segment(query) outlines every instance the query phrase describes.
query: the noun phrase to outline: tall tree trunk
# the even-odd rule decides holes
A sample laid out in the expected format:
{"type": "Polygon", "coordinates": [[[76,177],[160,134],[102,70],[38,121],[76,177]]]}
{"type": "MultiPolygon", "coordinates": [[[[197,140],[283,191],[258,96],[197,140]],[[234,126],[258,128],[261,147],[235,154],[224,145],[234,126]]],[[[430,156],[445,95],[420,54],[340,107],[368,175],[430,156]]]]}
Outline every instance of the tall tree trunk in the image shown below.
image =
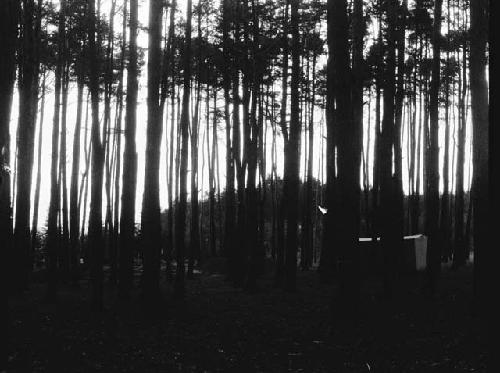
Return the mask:
{"type": "MultiPolygon", "coordinates": [[[[284,12],[283,31],[282,41],[283,45],[283,57],[282,80],[280,118],[280,123],[284,146],[284,156],[286,159],[288,152],[288,143],[289,137],[286,117],[287,113],[288,86],[289,64],[289,49],[288,45],[289,23],[289,8],[290,0],[286,0],[284,12]]],[[[281,285],[284,283],[285,271],[285,223],[286,209],[289,198],[288,195],[288,178],[287,167],[283,169],[282,192],[278,207],[277,226],[276,272],[275,279],[276,283],[281,285]]]]}
{"type": "MultiPolygon", "coordinates": [[[[327,212],[323,216],[323,239],[318,270],[322,282],[330,281],[336,270],[335,263],[337,254],[334,240],[337,234],[338,227],[336,220],[337,214],[333,212],[337,209],[337,196],[336,159],[337,131],[335,112],[336,103],[335,100],[335,92],[336,86],[334,54],[329,52],[327,63],[327,86],[326,109],[327,132],[326,157],[326,194],[325,199],[327,212]]],[[[329,50],[334,49],[336,35],[335,22],[335,0],[330,0],[327,4],[327,42],[329,50]]]]}
{"type": "Polygon", "coordinates": [[[88,251],[84,245],[83,246],[84,241],[85,225],[87,214],[88,186],[89,175],[90,165],[91,145],[91,141],[89,141],[89,134],[88,125],[89,113],[90,91],[87,95],[86,106],[86,111],[84,129],[85,127],[84,146],[85,170],[82,176],[82,182],[81,182],[78,200],[78,209],[82,211],[82,206],[83,204],[83,209],[80,232],[80,244],[83,262],[86,267],[88,264],[88,251]]]}
{"type": "Polygon", "coordinates": [[[190,240],[187,277],[192,278],[193,276],[195,257],[200,252],[200,215],[198,199],[198,151],[199,139],[200,117],[201,85],[201,36],[201,16],[202,10],[200,1],[198,1],[197,28],[197,56],[196,87],[196,92],[195,113],[191,125],[191,215],[190,240]]]}
{"type": "MultiPolygon", "coordinates": [[[[8,313],[8,304],[6,295],[10,293],[9,282],[15,275],[10,264],[13,260],[12,239],[12,215],[11,192],[10,149],[10,132],[9,127],[11,115],[16,68],[16,42],[18,35],[18,24],[20,20],[20,2],[16,0],[6,0],[2,6],[2,12],[0,12],[0,44],[4,47],[0,55],[0,227],[0,239],[4,252],[4,261],[1,268],[0,289],[2,296],[1,312],[8,313]]],[[[7,323],[3,322],[0,331],[4,345],[9,345],[7,323]]],[[[7,359],[7,349],[3,347],[0,363],[0,369],[6,369],[7,359]]]]}
{"type": "Polygon", "coordinates": [[[40,113],[39,129],[38,142],[37,165],[37,174],[35,184],[35,192],[33,204],[33,209],[31,241],[31,246],[30,261],[33,266],[34,252],[38,244],[37,238],[38,232],[38,226],[39,204],[40,199],[41,177],[42,140],[44,119],[45,104],[46,84],[46,74],[45,70],[43,74],[40,113]]]}
{"type": "Polygon", "coordinates": [[[465,177],[464,173],[465,163],[466,123],[467,120],[466,115],[467,78],[466,42],[462,47],[462,67],[459,73],[458,106],[458,141],[457,148],[456,173],[455,212],[455,242],[453,262],[453,268],[458,268],[466,263],[466,246],[464,234],[465,189],[464,187],[465,177]]]}
{"type": "Polygon", "coordinates": [[[471,42],[470,75],[473,133],[473,165],[474,171],[472,184],[473,210],[474,262],[474,291],[478,309],[483,315],[486,310],[485,306],[488,298],[486,270],[487,262],[485,253],[488,249],[492,238],[489,216],[490,207],[489,172],[488,164],[489,156],[488,146],[489,136],[489,118],[488,85],[486,79],[486,67],[487,63],[486,50],[486,45],[488,38],[488,28],[489,6],[488,2],[484,0],[471,1],[471,42]]]}
{"type": "MultiPolygon", "coordinates": [[[[176,198],[174,199],[174,167],[177,171],[176,163],[174,165],[174,149],[177,137],[175,134],[179,131],[173,131],[176,127],[176,123],[175,102],[176,98],[175,89],[174,68],[175,64],[171,63],[171,93],[170,104],[171,108],[170,129],[170,145],[168,158],[168,182],[167,186],[168,192],[168,201],[169,205],[167,219],[167,242],[166,269],[166,276],[169,281],[172,279],[171,266],[171,262],[174,249],[174,202],[176,198]]],[[[176,177],[175,180],[176,189],[177,191],[178,178],[176,177]]],[[[177,172],[175,174],[177,177],[177,172]]]]}
{"type": "Polygon", "coordinates": [[[91,178],[92,182],[91,189],[91,197],[89,217],[88,242],[90,253],[91,301],[92,308],[97,311],[101,311],[103,307],[103,258],[104,244],[102,232],[102,187],[104,168],[104,147],[101,139],[105,137],[100,135],[99,112],[99,63],[98,59],[99,35],[96,36],[96,29],[97,23],[95,7],[95,0],[88,1],[88,17],[89,25],[88,29],[89,49],[89,87],[91,98],[92,119],[91,130],[91,173],[91,178]]]}
{"type": "Polygon", "coordinates": [[[138,85],[138,57],[137,44],[138,22],[138,0],[130,0],[130,23],[129,30],[130,36],[128,69],[127,74],[127,90],[126,105],[125,128],[125,139],[123,161],[123,166],[121,204],[119,250],[119,289],[120,295],[124,298],[128,297],[133,284],[133,262],[135,231],[135,207],[137,175],[137,157],[135,137],[136,137],[136,120],[138,85]]]}
{"type": "Polygon", "coordinates": [[[159,109],[159,95],[161,54],[160,50],[161,44],[162,15],[163,5],[161,0],[151,0],[149,8],[149,31],[148,54],[148,97],[147,101],[148,109],[147,138],[145,168],[144,190],[141,222],[142,242],[144,266],[143,291],[148,301],[158,300],[159,290],[160,252],[161,248],[161,227],[159,197],[159,184],[160,148],[162,132],[162,124],[159,109]]]}
{"type": "MultiPolygon", "coordinates": [[[[166,100],[169,87],[169,75],[170,77],[171,111],[170,136],[166,137],[167,150],[166,154],[167,169],[168,167],[167,176],[168,208],[167,212],[167,227],[165,249],[166,273],[167,279],[170,279],[170,263],[174,245],[173,226],[173,170],[174,166],[173,161],[173,156],[175,140],[174,134],[175,90],[175,70],[174,53],[175,49],[173,45],[173,41],[175,29],[175,14],[177,7],[177,0],[171,1],[169,26],[167,38],[167,47],[164,54],[163,69],[162,90],[160,102],[160,112],[164,112],[163,108],[166,100]]],[[[168,117],[166,116],[166,123],[168,123],[168,117]]]]}
{"type": "Polygon", "coordinates": [[[335,84],[335,117],[338,127],[338,174],[340,199],[337,212],[331,211],[339,215],[338,224],[339,257],[337,261],[339,273],[340,286],[339,293],[341,300],[342,310],[341,314],[345,317],[355,317],[358,310],[360,281],[359,274],[359,246],[358,239],[359,235],[360,203],[360,162],[362,138],[362,125],[355,122],[353,114],[353,104],[351,93],[351,84],[352,80],[349,57],[347,4],[346,0],[329,0],[333,2],[332,7],[333,16],[330,20],[333,24],[333,39],[332,48],[335,84]]]}
{"type": "Polygon", "coordinates": [[[56,300],[58,283],[57,274],[57,263],[58,249],[60,245],[59,231],[57,222],[60,205],[60,186],[58,178],[59,136],[60,114],[60,107],[63,67],[64,69],[64,62],[63,58],[64,54],[65,28],[65,0],[61,0],[60,4],[61,8],[59,15],[58,38],[58,54],[55,75],[55,90],[54,109],[52,133],[51,173],[51,182],[50,201],[48,215],[47,240],[48,264],[48,283],[47,296],[51,301],[56,300]]]}
{"type": "Polygon", "coordinates": [[[111,266],[110,281],[113,286],[116,286],[118,278],[118,259],[119,237],[120,184],[121,168],[121,154],[122,132],[123,104],[124,69],[125,65],[127,15],[128,11],[127,6],[127,1],[124,2],[123,9],[121,56],[119,75],[119,81],[117,89],[117,96],[115,124],[116,154],[116,165],[114,183],[114,191],[113,195],[114,199],[113,218],[113,229],[111,247],[111,266]]]}
{"type": "Polygon", "coordinates": [[[303,243],[301,259],[301,267],[303,271],[309,269],[312,264],[313,240],[313,229],[312,212],[315,211],[313,204],[313,169],[314,147],[314,119],[316,80],[315,74],[316,64],[316,53],[314,52],[312,60],[312,86],[311,90],[312,94],[310,98],[310,112],[308,128],[308,154],[306,186],[304,210],[303,233],[303,243]]]}
{"type": "Polygon", "coordinates": [[[178,205],[176,209],[176,247],[177,265],[174,291],[176,298],[183,298],[185,290],[184,282],[185,270],[185,236],[186,220],[187,198],[187,179],[188,163],[189,129],[190,116],[189,112],[190,96],[191,86],[190,88],[191,74],[191,34],[192,12],[192,0],[188,0],[187,5],[187,18],[185,34],[185,43],[183,57],[183,65],[184,71],[183,76],[184,84],[182,104],[182,110],[180,122],[181,140],[179,175],[179,198],[178,205]]]}
{"type": "MultiPolygon", "coordinates": [[[[404,0],[402,4],[397,6],[397,27],[395,33],[396,39],[397,59],[396,63],[397,67],[397,76],[395,96],[393,145],[394,147],[394,176],[395,180],[394,217],[394,224],[393,229],[397,235],[394,242],[399,242],[400,247],[402,247],[404,234],[405,223],[403,181],[403,155],[402,144],[403,122],[404,113],[403,112],[403,105],[405,92],[404,77],[405,55],[405,41],[406,15],[408,11],[408,7],[407,0],[404,0]]],[[[400,260],[397,253],[396,264],[398,267],[400,260]]]]}
{"type": "Polygon", "coordinates": [[[399,214],[403,196],[400,183],[397,174],[393,175],[392,169],[393,161],[397,162],[396,155],[392,151],[397,145],[396,136],[398,136],[395,121],[395,107],[396,81],[395,77],[396,59],[396,40],[397,5],[389,4],[387,12],[387,48],[384,93],[384,104],[381,139],[380,166],[381,219],[381,242],[384,260],[384,292],[387,297],[392,297],[396,289],[399,264],[399,255],[403,241],[403,233],[399,214]]]}
{"type": "MultiPolygon", "coordinates": [[[[288,185],[288,197],[299,195],[300,142],[301,135],[299,92],[300,66],[299,14],[298,8],[299,4],[298,0],[291,0],[291,27],[292,41],[291,54],[292,58],[291,93],[291,113],[289,137],[287,146],[288,150],[285,156],[285,173],[288,174],[288,180],[284,180],[288,185]]],[[[296,280],[298,240],[297,228],[298,222],[298,205],[289,199],[285,202],[288,204],[287,213],[286,245],[285,260],[285,288],[289,291],[295,291],[296,287],[296,280]]]]}
{"type": "Polygon", "coordinates": [[[251,85],[251,106],[249,114],[249,124],[247,146],[245,147],[248,170],[246,188],[246,220],[245,224],[246,234],[246,254],[245,259],[248,260],[246,281],[245,286],[247,290],[254,291],[257,285],[256,282],[259,262],[258,235],[258,193],[256,187],[256,183],[258,160],[259,127],[258,114],[258,102],[260,94],[260,87],[259,32],[258,16],[256,6],[256,1],[252,0],[252,18],[253,38],[251,50],[251,76],[252,80],[251,85]]]}
{"type": "MultiPolygon", "coordinates": [[[[445,76],[445,120],[444,149],[443,166],[442,170],[443,178],[443,193],[441,199],[440,230],[442,233],[443,238],[442,242],[443,246],[443,260],[448,261],[451,257],[451,231],[450,210],[449,177],[449,169],[450,125],[449,119],[450,119],[449,111],[450,97],[450,73],[447,68],[448,76],[445,76]]],[[[447,7],[448,11],[447,18],[447,31],[450,32],[450,0],[447,0],[447,7]]],[[[450,63],[449,50],[446,50],[446,66],[448,69],[450,63]]]]}
{"type": "MultiPolygon", "coordinates": [[[[223,0],[222,19],[223,47],[223,52],[224,60],[228,62],[228,66],[222,71],[224,98],[224,116],[226,128],[226,184],[225,223],[224,246],[224,254],[228,259],[228,276],[232,277],[232,270],[235,247],[234,248],[235,232],[235,227],[234,223],[236,210],[235,203],[234,178],[235,178],[234,159],[235,156],[231,136],[230,98],[231,82],[231,78],[234,73],[232,69],[233,62],[231,56],[229,34],[231,14],[230,15],[231,5],[230,0],[223,0]]],[[[237,107],[236,97],[233,97],[233,117],[237,107]]]]}
{"type": "Polygon", "coordinates": [[[114,48],[113,49],[114,37],[114,20],[116,4],[116,0],[112,0],[110,8],[109,19],[108,42],[105,59],[106,63],[104,69],[104,122],[103,143],[105,154],[105,177],[106,209],[104,230],[105,250],[105,258],[108,262],[110,258],[111,242],[111,232],[113,231],[112,210],[112,198],[111,194],[112,174],[112,160],[111,125],[111,104],[113,80],[114,48]]]}
{"type": "Polygon", "coordinates": [[[35,0],[24,0],[22,15],[23,22],[20,52],[20,67],[18,87],[19,91],[19,112],[17,138],[17,153],[15,211],[14,242],[14,261],[12,265],[17,269],[14,273],[16,277],[14,284],[16,288],[27,288],[30,265],[29,261],[30,245],[30,200],[31,188],[34,151],[34,135],[36,124],[36,117],[38,93],[38,63],[37,58],[38,38],[36,34],[35,0]]]}
{"type": "Polygon", "coordinates": [[[80,159],[80,146],[81,138],[82,116],[84,85],[83,67],[80,63],[77,79],[78,88],[77,99],[77,112],[73,142],[72,168],[70,186],[70,242],[71,262],[72,278],[73,284],[76,284],[79,278],[78,268],[79,266],[79,252],[80,210],[78,204],[78,189],[79,181],[80,159]]]}
{"type": "Polygon", "coordinates": [[[60,251],[60,257],[61,277],[66,282],[69,276],[70,257],[69,232],[68,209],[67,182],[67,169],[66,165],[67,141],[67,112],[69,88],[69,67],[66,62],[67,58],[66,50],[64,53],[64,65],[62,81],[62,96],[61,119],[59,166],[60,179],[61,197],[62,201],[61,206],[62,232],[60,251]]]}
{"type": "Polygon", "coordinates": [[[441,24],[442,8],[442,0],[436,0],[434,11],[433,40],[432,78],[431,82],[429,100],[429,110],[430,120],[429,139],[430,145],[428,153],[426,211],[427,215],[426,222],[426,229],[428,237],[427,266],[427,271],[430,293],[434,296],[441,267],[441,243],[439,239],[439,148],[438,144],[439,114],[439,97],[440,75],[441,24]]]}
{"type": "MultiPolygon", "coordinates": [[[[213,257],[217,256],[216,242],[217,236],[215,221],[215,193],[216,189],[215,176],[216,147],[217,137],[217,89],[214,89],[213,94],[213,112],[212,135],[212,146],[210,149],[210,123],[208,115],[207,116],[206,126],[207,142],[207,153],[209,177],[209,248],[210,252],[213,257]]],[[[209,86],[207,83],[207,96],[209,92],[209,86]]],[[[208,106],[208,100],[207,102],[207,108],[208,106]]]]}

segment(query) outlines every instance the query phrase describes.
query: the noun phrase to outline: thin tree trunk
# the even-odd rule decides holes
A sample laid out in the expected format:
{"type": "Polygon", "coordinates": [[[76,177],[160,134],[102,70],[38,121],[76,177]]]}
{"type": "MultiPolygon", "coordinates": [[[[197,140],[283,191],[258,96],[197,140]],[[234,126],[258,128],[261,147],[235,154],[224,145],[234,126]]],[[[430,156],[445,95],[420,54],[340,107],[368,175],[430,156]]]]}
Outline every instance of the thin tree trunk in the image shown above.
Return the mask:
{"type": "Polygon", "coordinates": [[[31,248],[30,261],[33,266],[34,255],[34,251],[37,247],[38,243],[37,239],[38,231],[38,225],[39,205],[40,197],[41,175],[42,143],[43,145],[42,139],[44,119],[45,105],[46,81],[46,74],[45,70],[43,74],[40,113],[39,130],[38,141],[37,164],[37,173],[35,185],[35,192],[33,204],[33,211],[31,241],[31,248]]]}
{"type": "MultiPolygon", "coordinates": [[[[443,260],[447,261],[451,259],[451,247],[450,206],[449,183],[449,162],[450,130],[449,115],[450,77],[449,75],[445,77],[445,119],[444,150],[443,166],[442,170],[443,178],[443,193],[441,199],[440,232],[441,230],[443,237],[442,243],[443,245],[443,260]]],[[[450,0],[447,0],[447,7],[448,11],[447,20],[447,31],[450,32],[450,0]]],[[[450,59],[448,49],[446,52],[446,67],[449,67],[450,59]]]]}
{"type": "Polygon", "coordinates": [[[200,216],[198,198],[198,147],[199,139],[200,117],[201,85],[201,12],[200,0],[198,2],[197,27],[197,63],[196,82],[197,80],[196,92],[195,113],[191,125],[191,216],[190,239],[188,262],[187,277],[192,278],[193,276],[195,257],[200,252],[200,216]]]}
{"type": "Polygon", "coordinates": [[[58,178],[58,161],[59,153],[58,149],[59,143],[60,105],[62,81],[65,32],[65,17],[64,13],[66,4],[65,0],[61,0],[60,4],[61,8],[59,16],[59,23],[58,56],[55,74],[55,88],[54,111],[52,133],[51,176],[51,185],[50,200],[48,216],[47,241],[48,263],[48,281],[47,298],[53,301],[57,296],[58,281],[57,276],[57,262],[58,248],[60,244],[59,233],[57,222],[60,203],[60,186],[58,178]]]}
{"type": "MultiPolygon", "coordinates": [[[[217,256],[216,241],[216,235],[217,237],[215,222],[215,190],[216,186],[215,181],[215,162],[216,154],[215,154],[217,138],[217,89],[214,89],[213,94],[213,112],[212,135],[212,146],[210,150],[210,123],[208,115],[207,118],[207,124],[206,128],[207,138],[207,153],[209,177],[209,248],[210,252],[213,257],[217,256]]],[[[208,94],[208,83],[207,85],[207,96],[208,94]]],[[[208,100],[207,105],[208,107],[208,100]]]]}
{"type": "MultiPolygon", "coordinates": [[[[170,264],[174,246],[173,221],[173,172],[174,166],[173,159],[175,139],[174,134],[174,128],[175,124],[174,120],[175,104],[175,70],[174,55],[175,49],[173,45],[173,40],[175,29],[175,14],[177,7],[177,1],[173,0],[171,4],[169,27],[167,39],[167,46],[165,54],[163,67],[164,71],[164,89],[162,89],[162,94],[160,104],[160,109],[163,114],[163,106],[167,97],[167,93],[169,85],[168,77],[170,76],[171,110],[170,136],[166,138],[167,150],[167,159],[166,161],[168,166],[167,179],[168,206],[167,219],[167,226],[165,251],[166,271],[166,276],[169,281],[171,279],[170,264]]],[[[166,116],[166,123],[168,123],[168,117],[166,116]]]]}
{"type": "Polygon", "coordinates": [[[185,291],[184,285],[185,267],[185,236],[186,220],[187,198],[187,184],[189,132],[189,116],[191,69],[191,34],[192,12],[192,0],[188,0],[187,5],[187,15],[185,43],[183,57],[183,63],[184,71],[183,75],[184,85],[183,89],[182,110],[180,122],[181,142],[179,169],[179,198],[178,205],[176,209],[176,239],[177,263],[176,276],[174,286],[174,291],[176,298],[183,298],[185,291]]]}
{"type": "MultiPolygon", "coordinates": [[[[231,5],[230,0],[223,0],[222,21],[223,43],[223,52],[224,60],[228,62],[228,66],[222,71],[224,98],[224,115],[226,130],[226,184],[225,207],[225,222],[224,247],[224,254],[228,259],[227,277],[232,278],[235,247],[234,248],[235,232],[235,194],[234,189],[235,167],[234,159],[235,155],[231,137],[230,96],[231,84],[231,79],[234,74],[232,67],[229,34],[231,14],[230,15],[231,5]]],[[[237,104],[236,97],[233,97],[233,119],[237,108],[237,104]]]]}
{"type": "MultiPolygon", "coordinates": [[[[289,137],[287,146],[288,150],[285,156],[285,173],[289,175],[286,181],[288,190],[288,197],[299,195],[299,181],[301,125],[299,115],[300,105],[299,101],[300,57],[299,22],[298,0],[291,0],[291,23],[292,45],[291,51],[292,59],[291,94],[291,113],[289,137]]],[[[289,199],[285,201],[288,204],[287,213],[286,246],[285,259],[285,288],[289,291],[296,291],[297,249],[297,245],[298,205],[289,199]]]]}
{"type": "MultiPolygon", "coordinates": [[[[284,12],[283,31],[283,58],[281,99],[280,116],[280,123],[284,146],[284,156],[286,159],[288,152],[288,142],[289,138],[287,124],[287,101],[288,95],[289,55],[288,39],[289,27],[289,8],[290,0],[286,0],[284,12]]],[[[285,222],[286,210],[288,199],[288,174],[286,166],[283,171],[282,192],[278,207],[277,228],[277,245],[275,282],[280,285],[283,285],[285,276],[285,222]]]]}
{"type": "Polygon", "coordinates": [[[112,235],[111,252],[111,268],[110,281],[113,286],[117,286],[118,276],[118,259],[119,241],[120,189],[121,163],[122,157],[121,151],[122,131],[123,105],[123,96],[124,74],[125,61],[126,43],[126,30],[128,9],[127,8],[128,3],[126,0],[123,5],[123,21],[121,53],[119,80],[117,91],[117,114],[115,120],[116,155],[116,162],[114,192],[113,224],[114,230],[112,235]]]}
{"type": "MultiPolygon", "coordinates": [[[[67,130],[67,112],[69,88],[69,66],[65,63],[62,80],[62,96],[61,119],[60,148],[59,161],[60,183],[62,203],[61,204],[62,234],[60,248],[60,263],[62,280],[66,282],[69,278],[70,260],[69,230],[68,209],[67,169],[66,164],[67,142],[66,138],[67,130]]],[[[65,51],[64,60],[67,59],[66,53],[65,51]]]]}

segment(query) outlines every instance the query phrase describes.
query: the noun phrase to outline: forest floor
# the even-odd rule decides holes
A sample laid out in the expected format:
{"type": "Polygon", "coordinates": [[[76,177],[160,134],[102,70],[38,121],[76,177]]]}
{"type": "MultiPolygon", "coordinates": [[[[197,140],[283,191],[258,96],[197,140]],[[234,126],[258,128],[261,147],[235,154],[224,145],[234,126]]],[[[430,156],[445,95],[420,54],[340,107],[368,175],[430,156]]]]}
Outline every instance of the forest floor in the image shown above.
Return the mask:
{"type": "Polygon", "coordinates": [[[186,299],[181,302],[173,299],[171,284],[163,284],[163,299],[153,313],[145,308],[138,297],[126,306],[116,301],[115,292],[108,284],[105,289],[105,311],[97,315],[89,310],[87,282],[83,281],[80,287],[61,286],[58,304],[44,303],[45,284],[36,281],[27,292],[10,300],[10,338],[8,372],[384,372],[485,372],[485,342],[480,335],[480,320],[474,316],[472,304],[472,268],[468,266],[457,271],[443,269],[438,296],[432,300],[419,295],[421,275],[406,276],[401,283],[405,290],[397,301],[380,300],[381,284],[374,279],[364,282],[360,323],[355,326],[344,324],[332,326],[332,312],[334,285],[320,285],[316,271],[298,272],[298,292],[287,293],[273,286],[272,275],[264,276],[259,282],[260,290],[253,295],[232,287],[219,272],[203,271],[187,282],[186,299]]]}

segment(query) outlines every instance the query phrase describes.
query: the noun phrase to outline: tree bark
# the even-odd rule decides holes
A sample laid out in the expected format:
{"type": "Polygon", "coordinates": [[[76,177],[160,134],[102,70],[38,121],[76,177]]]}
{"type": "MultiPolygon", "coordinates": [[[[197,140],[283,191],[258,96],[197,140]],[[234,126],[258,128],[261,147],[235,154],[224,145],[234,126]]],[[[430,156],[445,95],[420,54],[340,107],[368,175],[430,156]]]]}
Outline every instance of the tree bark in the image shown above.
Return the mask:
{"type": "Polygon", "coordinates": [[[27,287],[29,274],[30,233],[29,221],[30,217],[30,198],[26,198],[31,194],[32,173],[34,153],[34,136],[36,124],[36,117],[38,93],[38,63],[37,58],[38,38],[36,34],[35,0],[24,0],[22,14],[23,24],[20,51],[20,69],[18,85],[19,93],[19,113],[17,137],[17,150],[15,212],[14,241],[14,261],[12,265],[17,269],[14,274],[16,278],[14,285],[20,289],[27,287]]]}
{"type": "Polygon", "coordinates": [[[332,47],[335,89],[335,117],[338,127],[338,183],[340,199],[337,211],[332,213],[338,213],[338,244],[339,256],[337,261],[340,285],[339,294],[341,301],[341,316],[349,318],[356,316],[358,310],[360,281],[359,274],[359,246],[358,239],[359,235],[360,203],[360,162],[362,138],[362,126],[354,121],[351,91],[352,79],[349,56],[347,4],[346,0],[329,0],[333,2],[332,7],[333,36],[332,47]]]}
{"type": "Polygon", "coordinates": [[[95,7],[95,0],[88,1],[88,19],[89,25],[88,29],[89,49],[89,87],[91,98],[91,110],[92,114],[91,127],[91,176],[92,181],[91,188],[91,197],[89,217],[88,240],[90,259],[91,293],[91,305],[94,310],[99,311],[103,310],[103,259],[104,243],[102,233],[102,189],[105,155],[100,131],[99,116],[99,64],[97,50],[99,37],[96,33],[96,27],[97,23],[95,7]]]}
{"type": "Polygon", "coordinates": [[[39,204],[40,198],[41,176],[42,171],[41,170],[42,146],[43,142],[42,139],[44,119],[45,102],[46,86],[46,74],[45,70],[43,74],[41,99],[38,143],[37,166],[37,174],[35,184],[35,192],[33,206],[33,211],[31,241],[31,254],[30,260],[33,266],[34,255],[34,251],[38,244],[37,238],[38,236],[38,226],[39,204]]]}
{"type": "Polygon", "coordinates": [[[183,59],[183,66],[184,70],[183,75],[184,85],[183,90],[182,109],[180,121],[181,141],[179,173],[179,198],[178,205],[176,209],[176,249],[177,263],[176,276],[174,286],[174,293],[176,298],[183,298],[185,291],[184,285],[185,267],[185,236],[186,220],[187,198],[187,184],[189,133],[190,116],[189,112],[190,96],[191,86],[190,88],[191,74],[191,34],[192,12],[192,0],[188,0],[187,5],[187,16],[185,40],[183,59]]]}
{"type": "Polygon", "coordinates": [[[47,242],[48,262],[48,283],[47,296],[49,300],[54,301],[57,296],[58,281],[57,276],[57,258],[60,245],[59,229],[57,222],[60,205],[60,182],[58,178],[59,136],[61,91],[62,85],[63,64],[65,32],[65,8],[66,4],[65,0],[61,0],[60,4],[61,8],[59,15],[58,36],[58,54],[55,75],[55,90],[54,109],[52,135],[51,169],[50,173],[51,177],[51,182],[50,201],[48,215],[47,242]]]}
{"type": "Polygon", "coordinates": [[[128,69],[127,74],[127,90],[126,105],[125,128],[125,139],[123,161],[123,166],[121,203],[119,249],[119,290],[121,297],[127,298],[133,285],[133,266],[135,218],[135,207],[137,175],[137,157],[135,137],[136,137],[136,118],[138,87],[138,57],[137,44],[138,22],[138,0],[130,0],[130,23],[129,30],[130,36],[128,69]]]}
{"type": "Polygon", "coordinates": [[[143,279],[143,291],[146,298],[150,302],[158,300],[159,292],[160,253],[161,247],[161,228],[159,198],[159,183],[160,149],[162,130],[159,102],[159,91],[161,72],[160,66],[161,62],[161,37],[163,5],[161,0],[151,0],[149,10],[149,31],[148,54],[148,96],[147,101],[148,111],[145,168],[144,190],[141,221],[142,242],[144,266],[143,279]]]}
{"type": "Polygon", "coordinates": [[[429,140],[429,147],[427,157],[428,164],[427,169],[426,224],[426,230],[428,237],[427,264],[427,271],[429,291],[431,295],[435,294],[438,280],[441,268],[441,243],[439,239],[439,148],[438,144],[439,124],[439,100],[440,72],[441,32],[442,0],[436,0],[434,11],[432,77],[429,98],[429,115],[430,119],[429,140]]]}
{"type": "Polygon", "coordinates": [[[487,311],[486,304],[488,297],[486,270],[488,270],[487,251],[490,246],[492,235],[490,227],[490,216],[489,163],[489,153],[488,149],[489,133],[489,115],[488,84],[486,80],[486,67],[487,63],[486,48],[488,37],[488,28],[489,6],[488,2],[484,0],[471,1],[471,42],[470,75],[473,133],[473,186],[472,190],[473,204],[474,269],[474,291],[478,311],[483,314],[487,311]]]}
{"type": "MultiPolygon", "coordinates": [[[[288,197],[299,195],[300,142],[301,134],[299,91],[300,67],[299,13],[298,9],[299,5],[298,0],[291,0],[291,21],[290,25],[292,37],[292,45],[291,49],[292,61],[292,71],[290,91],[291,93],[291,112],[289,136],[287,146],[288,150],[285,156],[285,172],[288,176],[288,180],[286,180],[288,191],[288,197]]],[[[286,246],[285,259],[285,289],[289,291],[296,291],[296,280],[298,240],[298,205],[289,199],[285,201],[288,204],[287,213],[286,246]]]]}

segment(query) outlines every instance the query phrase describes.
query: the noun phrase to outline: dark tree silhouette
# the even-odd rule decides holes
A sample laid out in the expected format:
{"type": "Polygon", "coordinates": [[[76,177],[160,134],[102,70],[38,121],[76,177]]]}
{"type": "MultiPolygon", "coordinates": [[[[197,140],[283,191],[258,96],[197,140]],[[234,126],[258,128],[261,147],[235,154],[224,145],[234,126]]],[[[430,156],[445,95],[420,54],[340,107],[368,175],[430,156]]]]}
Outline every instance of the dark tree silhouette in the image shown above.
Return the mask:
{"type": "Polygon", "coordinates": [[[100,311],[103,307],[103,266],[104,244],[102,229],[102,187],[104,168],[105,150],[101,139],[105,137],[100,135],[99,112],[99,82],[98,77],[99,73],[98,46],[97,42],[100,38],[96,33],[96,23],[97,25],[95,6],[95,0],[88,1],[88,31],[89,53],[89,88],[91,99],[91,109],[92,113],[91,126],[91,168],[92,172],[91,197],[88,228],[88,242],[90,253],[91,281],[92,285],[91,305],[93,309],[100,311]]]}
{"type": "Polygon", "coordinates": [[[187,5],[187,11],[186,32],[183,59],[183,75],[184,83],[181,118],[179,123],[181,133],[180,174],[179,181],[180,187],[179,200],[176,212],[176,253],[177,265],[174,289],[176,297],[183,298],[185,290],[184,280],[185,274],[185,234],[186,220],[187,198],[187,183],[188,161],[189,129],[190,121],[189,106],[190,102],[191,78],[191,34],[192,10],[192,0],[188,0],[187,5]]]}
{"type": "Polygon", "coordinates": [[[429,277],[429,289],[432,295],[435,293],[441,266],[441,244],[439,238],[439,150],[438,142],[439,114],[439,102],[438,100],[440,80],[440,52],[442,5],[442,0],[436,0],[434,11],[433,40],[433,52],[432,77],[430,90],[429,105],[430,126],[429,133],[429,146],[427,158],[428,163],[427,167],[426,224],[426,232],[428,236],[427,272],[429,277]]]}
{"type": "Polygon", "coordinates": [[[474,171],[472,191],[473,195],[474,243],[475,252],[474,259],[474,291],[476,296],[478,309],[482,312],[486,312],[487,292],[485,269],[487,265],[485,252],[490,249],[490,244],[492,237],[490,226],[490,212],[489,167],[489,156],[488,145],[489,141],[488,86],[485,73],[487,64],[486,45],[488,38],[488,28],[489,6],[487,1],[482,0],[471,2],[471,51],[470,68],[473,134],[473,165],[474,171]]]}
{"type": "Polygon", "coordinates": [[[136,188],[137,178],[137,157],[135,137],[136,133],[136,119],[138,84],[138,58],[137,43],[138,21],[138,0],[130,0],[130,24],[129,28],[130,36],[128,69],[127,74],[127,90],[125,124],[125,140],[123,160],[123,178],[122,185],[120,227],[119,272],[119,289],[122,297],[128,297],[133,284],[133,268],[135,205],[136,188]]]}
{"type": "Polygon", "coordinates": [[[160,253],[161,245],[161,230],[159,196],[159,175],[160,149],[162,130],[161,116],[159,104],[159,89],[161,73],[161,38],[163,5],[160,0],[154,0],[150,2],[149,15],[148,71],[148,112],[145,179],[141,226],[143,243],[142,241],[144,261],[144,292],[149,301],[158,298],[159,290],[160,253]]]}

